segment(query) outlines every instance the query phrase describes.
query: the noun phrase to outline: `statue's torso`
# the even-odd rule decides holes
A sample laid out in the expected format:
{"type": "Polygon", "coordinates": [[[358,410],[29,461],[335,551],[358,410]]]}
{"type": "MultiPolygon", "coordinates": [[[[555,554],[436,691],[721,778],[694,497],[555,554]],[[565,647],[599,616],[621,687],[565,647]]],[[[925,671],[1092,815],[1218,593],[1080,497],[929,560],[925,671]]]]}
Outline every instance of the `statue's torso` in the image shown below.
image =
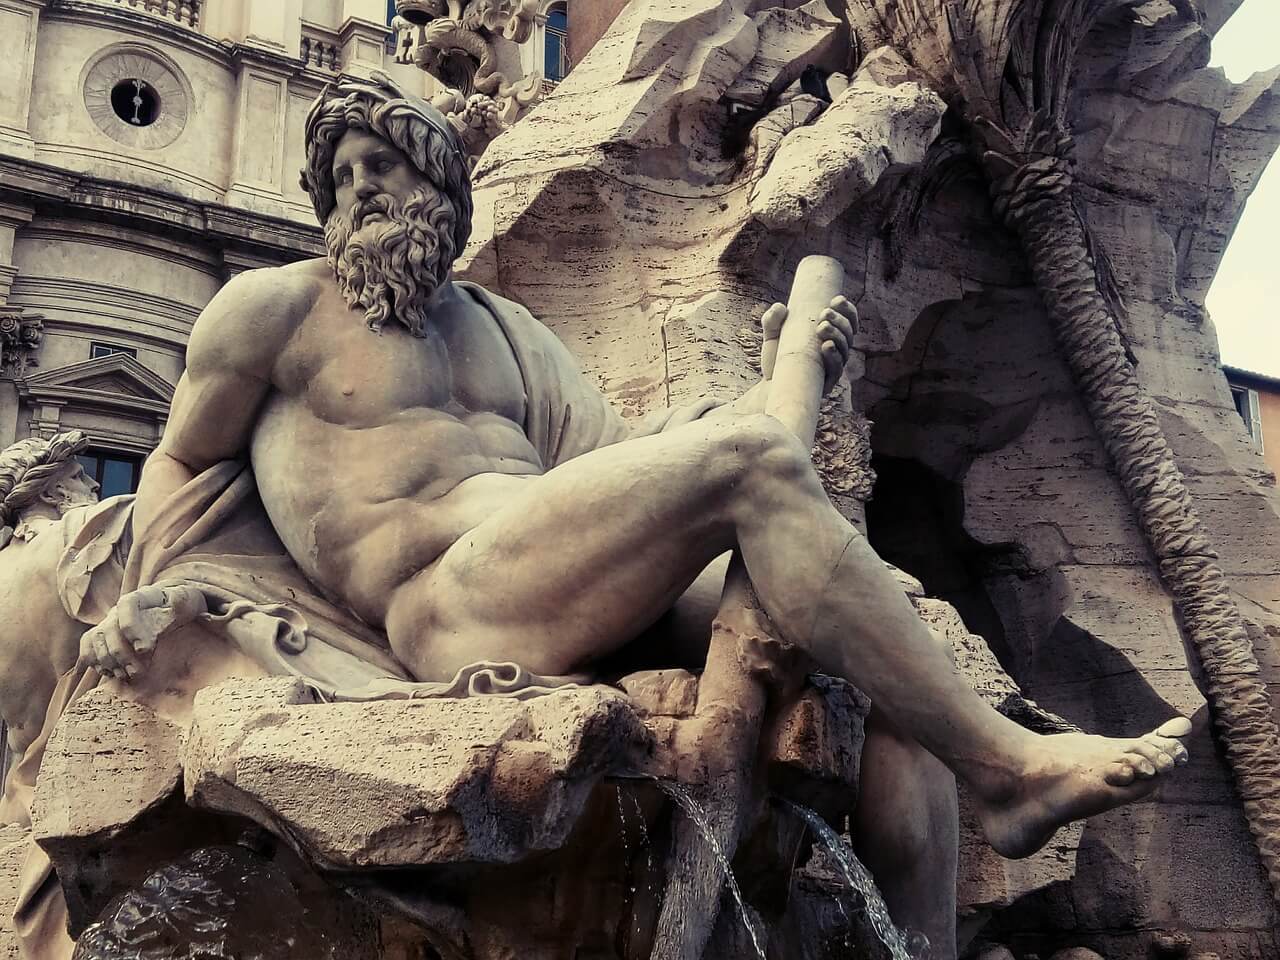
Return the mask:
{"type": "Polygon", "coordinates": [[[361,314],[348,308],[329,279],[274,365],[271,391],[253,434],[252,459],[263,501],[281,539],[307,575],[352,606],[365,620],[381,623],[391,591],[428,565],[460,536],[502,505],[515,478],[540,474],[543,468],[522,427],[526,402],[521,372],[504,333],[490,313],[458,287],[443,293],[426,337],[417,339],[395,323],[376,334],[368,329],[361,314]]]}

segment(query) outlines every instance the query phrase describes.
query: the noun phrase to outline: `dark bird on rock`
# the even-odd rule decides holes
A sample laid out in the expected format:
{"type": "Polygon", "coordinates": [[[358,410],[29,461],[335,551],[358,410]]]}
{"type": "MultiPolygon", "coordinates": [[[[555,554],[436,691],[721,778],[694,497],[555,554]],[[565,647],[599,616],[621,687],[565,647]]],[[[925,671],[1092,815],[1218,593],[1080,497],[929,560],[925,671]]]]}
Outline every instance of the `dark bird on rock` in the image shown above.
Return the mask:
{"type": "Polygon", "coordinates": [[[831,74],[831,71],[825,71],[812,64],[805,68],[800,77],[801,90],[806,94],[816,97],[822,101],[830,103],[832,99],[827,86],[827,81],[831,74]]]}

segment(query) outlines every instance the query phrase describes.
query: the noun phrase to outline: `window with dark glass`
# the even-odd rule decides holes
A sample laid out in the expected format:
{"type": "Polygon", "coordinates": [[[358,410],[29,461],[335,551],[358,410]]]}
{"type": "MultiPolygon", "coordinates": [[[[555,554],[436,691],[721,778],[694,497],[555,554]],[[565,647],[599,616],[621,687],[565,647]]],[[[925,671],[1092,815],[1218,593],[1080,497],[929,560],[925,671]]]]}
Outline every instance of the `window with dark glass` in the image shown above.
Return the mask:
{"type": "Polygon", "coordinates": [[[93,342],[90,347],[90,359],[96,359],[109,356],[116,354],[125,354],[136,359],[137,355],[137,349],[107,343],[93,342]]]}
{"type": "Polygon", "coordinates": [[[101,488],[99,495],[103,500],[108,497],[136,492],[141,472],[142,458],[136,455],[91,449],[77,457],[87,476],[97,481],[101,488]]]}
{"type": "Polygon", "coordinates": [[[568,21],[566,8],[557,4],[548,12],[545,39],[545,57],[544,74],[546,79],[553,82],[562,81],[569,71],[568,40],[568,21]]]}
{"type": "Polygon", "coordinates": [[[395,0],[387,0],[387,10],[386,21],[389,25],[396,15],[396,4],[395,0]]]}

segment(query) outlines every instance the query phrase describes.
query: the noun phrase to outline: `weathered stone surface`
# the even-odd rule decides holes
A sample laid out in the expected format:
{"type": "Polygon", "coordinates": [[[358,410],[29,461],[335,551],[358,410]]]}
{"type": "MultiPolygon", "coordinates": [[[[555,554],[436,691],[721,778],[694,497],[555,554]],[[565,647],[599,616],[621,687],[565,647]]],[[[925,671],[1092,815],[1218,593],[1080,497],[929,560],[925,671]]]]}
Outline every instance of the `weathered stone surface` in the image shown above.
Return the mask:
{"type": "Polygon", "coordinates": [[[772,783],[783,793],[797,790],[807,798],[815,785],[834,788],[837,798],[847,802],[857,789],[865,720],[871,708],[870,699],[849,684],[837,679],[814,675],[793,706],[781,713],[765,740],[765,755],[769,757],[769,773],[772,783]]]}
{"type": "Polygon", "coordinates": [[[188,802],[199,808],[244,816],[291,838],[314,863],[333,869],[416,866],[468,862],[510,862],[563,844],[595,783],[609,770],[623,771],[648,749],[649,737],[629,703],[620,695],[596,688],[573,690],[525,701],[498,698],[334,704],[309,704],[300,684],[284,679],[211,687],[197,697],[190,734],[182,753],[188,802]]]}
{"type": "MultiPolygon", "coordinates": [[[[1213,744],[1198,726],[1205,713],[1169,601],[1148,561],[1148,552],[1057,350],[1019,248],[991,217],[985,184],[961,167],[921,204],[910,235],[884,241],[885,206],[875,190],[823,227],[784,237],[767,235],[751,217],[751,198],[782,154],[746,155],[740,168],[715,163],[719,120],[700,138],[692,118],[711,119],[726,88],[704,71],[682,88],[677,122],[662,86],[611,88],[608,62],[634,42],[638,20],[624,15],[580,67],[570,96],[548,100],[529,127],[516,129],[480,163],[477,230],[468,253],[470,275],[525,302],[581,354],[609,394],[635,413],[711,391],[738,393],[747,382],[735,332],[785,291],[789,271],[805,252],[838,250],[861,314],[867,374],[854,388],[854,403],[874,420],[873,445],[879,457],[907,462],[927,477],[892,516],[869,519],[872,545],[905,544],[887,557],[959,609],[970,634],[982,633],[1025,694],[1074,723],[1105,734],[1130,735],[1180,713],[1198,717],[1192,752],[1209,760],[1190,769],[1171,795],[1201,803],[1202,826],[1176,842],[1163,834],[1138,872],[1142,888],[1160,875],[1159,863],[1214,862],[1228,845],[1244,860],[1253,856],[1213,744]],[[644,138],[627,132],[639,115],[649,120],[644,138]],[[553,278],[534,264],[561,263],[553,278]]],[[[1280,668],[1276,598],[1280,512],[1265,466],[1241,433],[1222,379],[1202,300],[1240,207],[1280,137],[1275,77],[1267,74],[1239,86],[1203,66],[1209,36],[1222,23],[1222,7],[1198,25],[1166,3],[1152,3],[1132,22],[1106,21],[1083,44],[1070,123],[1076,134],[1081,206],[1128,304],[1122,326],[1196,500],[1257,631],[1259,655],[1269,675],[1280,668]]],[[[1082,832],[1060,834],[1038,866],[981,865],[972,902],[1021,903],[1023,928],[1096,929],[1108,919],[1072,903],[1087,886],[1129,897],[1132,862],[1102,856],[1081,868],[1081,850],[1123,846],[1130,825],[1104,817],[1082,832]],[[1024,893],[1046,884],[1058,899],[1048,905],[1024,893]]],[[[1231,951],[1259,942],[1253,909],[1199,908],[1191,885],[1172,884],[1150,908],[1146,922],[1174,926],[1193,912],[1239,931],[1231,951]]],[[[866,49],[884,42],[889,32],[871,4],[847,4],[866,49]]],[[[722,43],[726,34],[691,32],[683,49],[673,27],[664,54],[671,65],[710,55],[693,38],[722,43]]],[[[880,57],[860,68],[885,86],[919,82],[913,71],[880,57]]],[[[755,142],[769,146],[780,131],[808,137],[826,117],[798,130],[772,114],[755,142]]],[[[1259,873],[1250,867],[1233,896],[1250,905],[1265,897],[1259,873]]],[[[1105,956],[1141,956],[1146,943],[1114,936],[1105,956]]]]}
{"type": "Polygon", "coordinates": [[[35,839],[48,851],[81,844],[106,845],[130,824],[168,799],[181,784],[178,728],[141,705],[100,686],[72,704],[64,714],[48,746],[37,787],[33,819],[35,839]]]}
{"type": "Polygon", "coordinates": [[[838,43],[846,35],[842,21],[833,15],[824,0],[811,0],[798,8],[772,7],[761,11],[753,17],[757,30],[757,49],[752,59],[725,93],[727,100],[755,107],[762,106],[771,95],[776,95],[796,81],[808,66],[828,63],[837,69],[843,66],[844,55],[838,43]]]}
{"type": "Polygon", "coordinates": [[[646,671],[630,674],[619,680],[619,685],[626,693],[642,716],[686,717],[692,715],[696,707],[698,682],[696,677],[687,671],[679,669],[663,669],[646,671]]]}
{"type": "Polygon", "coordinates": [[[18,888],[19,875],[25,854],[30,842],[30,829],[13,825],[0,826],[0,960],[19,960],[20,954],[13,928],[12,915],[18,888]]]}
{"type": "Polygon", "coordinates": [[[153,712],[103,686],[80,698],[64,713],[49,742],[37,785],[33,815],[33,836],[47,854],[61,882],[72,934],[84,929],[121,887],[141,878],[155,862],[183,843],[192,826],[180,804],[179,728],[153,712]]]}
{"type": "Polygon", "coordinates": [[[775,151],[767,172],[755,186],[750,201],[751,213],[768,229],[788,232],[825,227],[874,187],[893,166],[919,164],[939,130],[945,106],[938,96],[917,82],[905,82],[887,88],[866,72],[860,71],[846,90],[810,125],[802,126],[786,135],[775,151]]]}

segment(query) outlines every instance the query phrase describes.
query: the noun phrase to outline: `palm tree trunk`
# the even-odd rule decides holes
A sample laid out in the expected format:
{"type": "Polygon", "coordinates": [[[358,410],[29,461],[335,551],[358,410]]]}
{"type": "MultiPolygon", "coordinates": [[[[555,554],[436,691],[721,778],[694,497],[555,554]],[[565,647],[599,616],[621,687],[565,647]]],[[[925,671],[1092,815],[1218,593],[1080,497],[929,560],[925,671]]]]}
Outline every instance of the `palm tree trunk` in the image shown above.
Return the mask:
{"type": "Polygon", "coordinates": [[[1248,632],[1160,426],[1154,404],[1141,387],[1120,337],[1116,318],[1099,290],[1085,228],[1071,198],[1071,173],[1064,158],[1050,157],[1023,164],[991,186],[996,213],[1021,241],[1057,339],[1090,416],[1154,554],[1163,583],[1171,593],[1184,630],[1198,658],[1212,715],[1276,900],[1280,903],[1280,737],[1248,632]]]}

